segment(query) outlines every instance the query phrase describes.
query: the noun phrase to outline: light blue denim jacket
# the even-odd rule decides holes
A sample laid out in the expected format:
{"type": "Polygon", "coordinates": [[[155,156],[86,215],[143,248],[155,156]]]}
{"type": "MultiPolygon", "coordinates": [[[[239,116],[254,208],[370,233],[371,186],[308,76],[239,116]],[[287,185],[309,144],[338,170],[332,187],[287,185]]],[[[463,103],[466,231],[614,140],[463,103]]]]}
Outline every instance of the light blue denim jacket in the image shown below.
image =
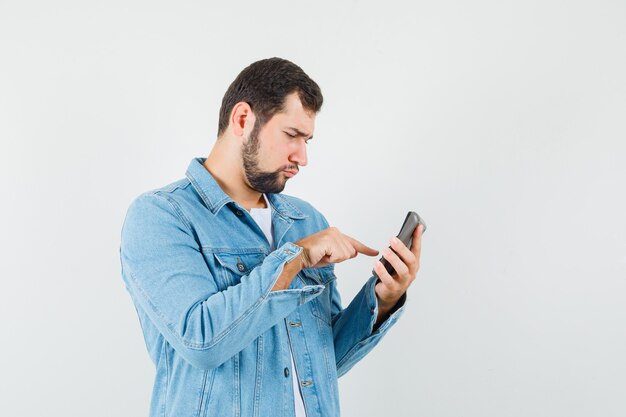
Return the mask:
{"type": "Polygon", "coordinates": [[[137,310],[148,351],[157,369],[149,416],[187,417],[200,416],[248,416],[271,417],[294,416],[294,393],[291,373],[290,344],[308,417],[338,416],[340,412],[337,378],[344,374],[370,351],[402,314],[406,296],[402,298],[393,314],[374,331],[377,309],[374,287],[376,279],[371,277],[348,306],[343,310],[336,285],[333,265],[322,268],[303,269],[294,279],[289,289],[270,292],[285,265],[303,250],[293,242],[329,227],[325,218],[309,204],[297,198],[279,194],[267,194],[272,210],[272,224],[276,250],[272,251],[262,231],[247,211],[231,199],[203,166],[204,158],[191,160],[185,179],[139,196],[130,206],[123,226],[120,252],[123,278],[137,310]]]}

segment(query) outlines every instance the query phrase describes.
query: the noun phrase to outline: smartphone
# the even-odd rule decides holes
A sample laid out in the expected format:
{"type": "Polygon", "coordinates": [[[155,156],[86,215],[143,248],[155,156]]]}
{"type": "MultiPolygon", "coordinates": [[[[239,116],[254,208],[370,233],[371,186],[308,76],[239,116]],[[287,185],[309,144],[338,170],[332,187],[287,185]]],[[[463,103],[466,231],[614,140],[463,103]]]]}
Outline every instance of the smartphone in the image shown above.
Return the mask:
{"type": "MultiPolygon", "coordinates": [[[[399,233],[397,236],[404,244],[408,248],[410,249],[412,244],[412,236],[414,231],[418,225],[423,224],[423,234],[426,230],[426,225],[422,218],[416,213],[412,211],[409,211],[406,217],[399,233]]],[[[390,275],[394,275],[396,272],[389,262],[383,257],[381,257],[380,260],[383,265],[390,275]]],[[[372,270],[373,275],[379,279],[375,271],[372,270]]],[[[394,250],[390,247],[389,247],[392,251],[394,250]]]]}

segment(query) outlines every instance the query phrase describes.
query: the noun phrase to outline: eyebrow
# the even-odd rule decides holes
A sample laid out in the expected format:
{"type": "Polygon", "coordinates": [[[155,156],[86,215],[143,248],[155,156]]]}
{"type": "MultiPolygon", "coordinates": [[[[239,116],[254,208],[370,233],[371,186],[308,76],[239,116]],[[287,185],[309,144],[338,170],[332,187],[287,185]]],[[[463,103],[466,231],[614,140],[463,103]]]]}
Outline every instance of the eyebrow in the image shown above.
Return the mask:
{"type": "MultiPolygon", "coordinates": [[[[309,135],[305,133],[294,127],[287,127],[287,129],[290,129],[296,132],[297,135],[300,136],[306,137],[309,135]]],[[[313,135],[312,135],[308,137],[307,140],[309,140],[313,138],[313,135]]]]}

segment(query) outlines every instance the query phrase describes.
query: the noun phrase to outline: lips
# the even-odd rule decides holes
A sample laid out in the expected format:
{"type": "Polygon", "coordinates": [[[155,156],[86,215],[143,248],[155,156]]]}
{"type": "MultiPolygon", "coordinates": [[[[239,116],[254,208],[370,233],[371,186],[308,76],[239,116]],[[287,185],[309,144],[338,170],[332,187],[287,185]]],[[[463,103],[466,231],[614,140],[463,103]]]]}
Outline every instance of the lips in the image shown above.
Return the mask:
{"type": "Polygon", "coordinates": [[[288,177],[292,177],[296,175],[297,173],[297,171],[284,170],[286,171],[284,171],[285,173],[288,177]]]}

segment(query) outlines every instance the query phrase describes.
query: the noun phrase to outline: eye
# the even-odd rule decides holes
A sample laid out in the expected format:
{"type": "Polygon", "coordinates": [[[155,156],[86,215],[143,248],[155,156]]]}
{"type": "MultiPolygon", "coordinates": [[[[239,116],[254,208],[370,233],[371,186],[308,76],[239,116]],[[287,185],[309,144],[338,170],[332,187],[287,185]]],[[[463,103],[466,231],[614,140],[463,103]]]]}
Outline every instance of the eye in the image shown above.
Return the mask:
{"type": "Polygon", "coordinates": [[[296,135],[295,134],[291,134],[287,132],[284,132],[285,134],[291,138],[296,138],[296,135]]]}

